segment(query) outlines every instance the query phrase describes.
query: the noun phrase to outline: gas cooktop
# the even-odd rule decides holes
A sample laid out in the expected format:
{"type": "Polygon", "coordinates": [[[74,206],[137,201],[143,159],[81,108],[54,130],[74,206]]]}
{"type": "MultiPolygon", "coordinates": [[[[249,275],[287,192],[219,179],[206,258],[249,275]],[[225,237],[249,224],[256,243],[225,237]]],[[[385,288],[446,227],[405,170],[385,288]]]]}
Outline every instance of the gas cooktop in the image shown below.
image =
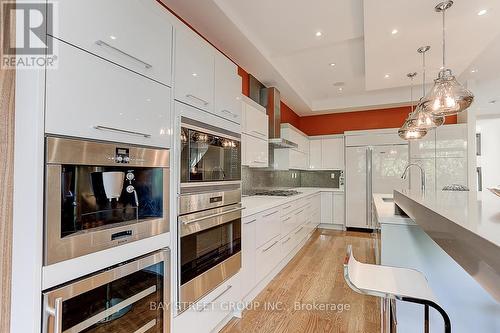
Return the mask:
{"type": "Polygon", "coordinates": [[[301,193],[295,190],[264,190],[260,191],[257,191],[253,193],[253,195],[260,196],[280,196],[287,197],[297,195],[301,193]]]}

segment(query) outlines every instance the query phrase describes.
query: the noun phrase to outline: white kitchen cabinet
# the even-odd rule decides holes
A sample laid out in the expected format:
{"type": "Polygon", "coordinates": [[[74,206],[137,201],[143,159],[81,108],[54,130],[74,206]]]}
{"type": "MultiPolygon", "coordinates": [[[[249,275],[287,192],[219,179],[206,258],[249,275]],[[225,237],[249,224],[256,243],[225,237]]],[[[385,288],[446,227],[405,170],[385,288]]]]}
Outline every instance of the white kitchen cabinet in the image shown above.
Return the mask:
{"type": "Polygon", "coordinates": [[[454,124],[452,125],[448,125],[442,126],[436,129],[436,157],[467,157],[467,124],[454,124]]]}
{"type": "Polygon", "coordinates": [[[48,70],[46,76],[46,98],[45,127],[46,133],[151,146],[170,147],[171,143],[171,89],[166,86],[127,70],[117,65],[55,39],[53,39],[58,58],[58,70],[48,70]]]}
{"type": "Polygon", "coordinates": [[[205,41],[189,28],[185,27],[176,29],[175,48],[175,99],[185,103],[209,112],[214,113],[214,81],[215,59],[215,50],[205,41]]]}
{"type": "Polygon", "coordinates": [[[266,277],[277,265],[281,260],[281,249],[280,234],[274,238],[270,240],[259,248],[257,250],[255,254],[256,256],[256,281],[260,281],[266,277]]]}
{"type": "Polygon", "coordinates": [[[290,124],[286,123],[281,125],[281,137],[285,139],[293,142],[297,144],[298,146],[296,150],[306,154],[310,153],[309,152],[309,140],[306,134],[305,134],[290,124]]]}
{"type": "MultiPolygon", "coordinates": [[[[65,0],[57,3],[57,15],[54,20],[57,24],[57,29],[48,32],[48,34],[106,59],[138,73],[167,85],[171,86],[172,82],[171,67],[172,33],[172,26],[169,15],[156,1],[148,0],[125,1],[117,0],[65,0]],[[139,20],[141,24],[130,24],[139,20]]],[[[75,64],[75,72],[83,73],[82,69],[75,64]]],[[[67,85],[71,84],[72,80],[68,80],[67,85]]]]}
{"type": "Polygon", "coordinates": [[[256,258],[255,254],[256,248],[256,227],[258,215],[252,215],[254,216],[245,217],[242,221],[242,243],[241,247],[242,259],[242,266],[240,271],[241,279],[241,293],[243,299],[253,288],[256,284],[256,258]]]}
{"type": "Polygon", "coordinates": [[[285,148],[287,149],[274,149],[274,168],[278,170],[291,170],[289,169],[298,170],[304,170],[308,169],[308,155],[300,151],[293,149],[285,148]]]}
{"type": "Polygon", "coordinates": [[[467,159],[466,157],[436,157],[436,190],[442,190],[444,186],[449,185],[455,184],[468,186],[468,182],[467,175],[468,174],[467,159]]]}
{"type": "Polygon", "coordinates": [[[436,154],[436,129],[430,129],[426,135],[422,139],[411,141],[409,143],[409,147],[410,159],[423,159],[434,158],[436,154]]]}
{"type": "Polygon", "coordinates": [[[242,119],[241,86],[241,78],[237,73],[237,66],[225,56],[219,52],[215,52],[215,114],[216,114],[230,121],[240,124],[242,119]]]}
{"type": "Polygon", "coordinates": [[[333,224],[340,225],[344,225],[345,221],[345,197],[343,192],[334,192],[333,197],[333,224]]]}
{"type": "Polygon", "coordinates": [[[321,152],[322,158],[322,169],[337,169],[344,170],[344,138],[330,138],[328,139],[323,139],[322,142],[321,152]]]}
{"type": "Polygon", "coordinates": [[[322,140],[320,139],[316,139],[314,140],[310,140],[309,143],[309,168],[312,169],[321,169],[322,167],[322,140]]]}
{"type": "Polygon", "coordinates": [[[248,135],[244,133],[242,135],[242,165],[258,168],[268,167],[269,163],[269,148],[268,141],[248,135]]]}
{"type": "Polygon", "coordinates": [[[252,101],[250,101],[246,97],[244,102],[243,102],[244,122],[242,129],[243,132],[247,134],[261,139],[268,140],[268,125],[268,117],[265,108],[259,105],[252,101]]]}
{"type": "Polygon", "coordinates": [[[259,247],[263,245],[270,240],[280,235],[281,225],[281,212],[280,208],[276,208],[263,212],[262,215],[257,219],[256,226],[256,246],[259,247]]]}
{"type": "Polygon", "coordinates": [[[333,224],[333,213],[334,209],[333,202],[333,193],[331,192],[322,192],[321,195],[321,223],[324,224],[333,224]]]}

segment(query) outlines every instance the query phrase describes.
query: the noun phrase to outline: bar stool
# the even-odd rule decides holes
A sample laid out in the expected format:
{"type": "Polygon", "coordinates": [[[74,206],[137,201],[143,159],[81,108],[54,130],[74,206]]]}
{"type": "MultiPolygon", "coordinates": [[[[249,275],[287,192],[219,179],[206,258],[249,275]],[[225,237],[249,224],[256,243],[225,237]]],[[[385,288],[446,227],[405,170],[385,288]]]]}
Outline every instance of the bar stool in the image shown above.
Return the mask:
{"type": "Polygon", "coordinates": [[[429,307],[432,307],[440,313],[444,321],[444,329],[445,333],[451,333],[451,323],[449,317],[442,307],[439,306],[436,299],[428,285],[426,277],[419,271],[411,269],[361,263],[356,260],[352,252],[352,245],[348,245],[347,252],[344,262],[344,277],[347,284],[355,291],[361,294],[375,296],[390,300],[397,300],[425,305],[424,306],[425,326],[425,332],[429,333],[429,307]]]}

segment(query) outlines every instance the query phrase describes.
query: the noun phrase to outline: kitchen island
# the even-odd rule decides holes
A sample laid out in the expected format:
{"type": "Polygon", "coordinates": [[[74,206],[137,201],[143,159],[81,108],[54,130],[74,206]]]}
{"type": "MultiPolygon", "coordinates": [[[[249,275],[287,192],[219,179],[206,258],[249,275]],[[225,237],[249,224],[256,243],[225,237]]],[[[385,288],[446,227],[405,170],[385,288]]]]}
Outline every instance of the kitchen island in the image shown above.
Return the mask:
{"type": "MultiPolygon", "coordinates": [[[[500,305],[495,298],[495,288],[488,288],[492,285],[484,282],[485,275],[491,277],[492,267],[483,267],[486,260],[491,260],[490,256],[495,254],[499,258],[498,245],[490,242],[500,234],[489,235],[495,228],[495,214],[492,205],[495,201],[485,193],[478,200],[471,194],[465,193],[448,192],[422,198],[419,194],[413,194],[395,190],[394,194],[375,194],[373,198],[375,218],[380,226],[381,234],[381,264],[416,269],[422,272],[427,278],[429,284],[440,304],[449,315],[452,323],[452,332],[500,332],[500,305]],[[476,272],[470,270],[470,257],[481,258],[476,272]],[[486,254],[477,248],[480,244],[495,245],[486,254]],[[482,218],[487,218],[486,223],[482,222],[482,218]]],[[[397,314],[398,330],[404,332],[423,332],[423,309],[417,305],[397,301],[397,314]]],[[[431,311],[430,323],[432,332],[443,331],[442,319],[435,311],[431,311]]]]}

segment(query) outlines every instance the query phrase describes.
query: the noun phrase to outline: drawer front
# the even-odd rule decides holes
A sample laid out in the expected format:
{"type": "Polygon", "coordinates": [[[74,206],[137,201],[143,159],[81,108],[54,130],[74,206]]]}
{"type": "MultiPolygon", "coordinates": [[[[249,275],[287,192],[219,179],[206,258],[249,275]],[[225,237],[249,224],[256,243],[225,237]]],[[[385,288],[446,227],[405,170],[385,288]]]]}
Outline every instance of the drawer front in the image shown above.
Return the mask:
{"type": "Polygon", "coordinates": [[[280,221],[280,208],[276,208],[263,212],[260,217],[257,221],[256,228],[256,247],[260,247],[269,241],[273,238],[279,235],[281,230],[280,221]]]}
{"type": "Polygon", "coordinates": [[[282,260],[288,255],[289,255],[296,245],[295,238],[293,234],[288,234],[280,240],[281,244],[281,260],[282,260]]]}
{"type": "Polygon", "coordinates": [[[259,282],[272,271],[281,260],[282,257],[281,252],[281,247],[280,236],[277,236],[269,241],[259,248],[256,252],[256,279],[257,283],[259,282]]]}
{"type": "Polygon", "coordinates": [[[111,0],[65,0],[58,2],[56,22],[59,26],[53,32],[54,36],[65,41],[141,74],[170,86],[172,79],[171,71],[172,35],[172,27],[165,9],[153,0],[137,0],[133,1],[111,0]],[[139,20],[141,24],[132,24],[139,20]]]}
{"type": "Polygon", "coordinates": [[[171,143],[170,113],[171,101],[171,89],[165,86],[124,69],[114,64],[61,42],[54,40],[58,54],[58,70],[47,70],[46,83],[46,132],[55,134],[95,139],[169,148],[171,143]]]}
{"type": "Polygon", "coordinates": [[[291,214],[286,215],[281,218],[281,234],[284,235],[288,235],[292,230],[296,228],[296,217],[294,213],[289,213],[291,214]]]}
{"type": "Polygon", "coordinates": [[[254,215],[254,216],[245,217],[242,221],[242,245],[241,249],[242,255],[242,267],[240,271],[241,279],[241,289],[242,297],[246,296],[253,288],[256,283],[255,279],[256,261],[255,253],[256,249],[256,227],[258,216],[254,215]]]}
{"type": "Polygon", "coordinates": [[[237,66],[230,60],[220,53],[215,53],[215,113],[219,116],[241,125],[242,112],[241,93],[241,78],[237,73],[237,66]]]}

